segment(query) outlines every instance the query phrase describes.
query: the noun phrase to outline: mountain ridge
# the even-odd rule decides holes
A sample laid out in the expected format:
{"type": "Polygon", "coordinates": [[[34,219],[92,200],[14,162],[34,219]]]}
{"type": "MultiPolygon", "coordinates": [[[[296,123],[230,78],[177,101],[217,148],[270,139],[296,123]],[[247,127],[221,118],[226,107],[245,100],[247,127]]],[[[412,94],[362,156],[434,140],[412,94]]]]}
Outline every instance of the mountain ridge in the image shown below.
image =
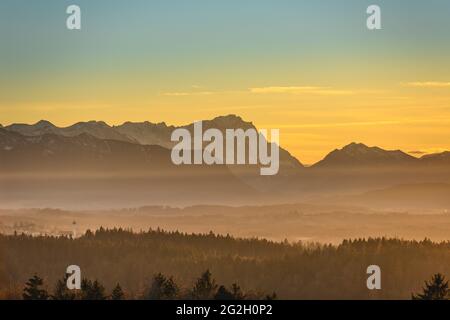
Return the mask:
{"type": "MultiPolygon", "coordinates": [[[[193,123],[180,126],[168,125],[164,122],[156,123],[147,121],[141,122],[126,121],[120,125],[109,126],[105,121],[95,121],[79,122],[66,127],[59,127],[46,120],[41,120],[33,124],[16,123],[0,127],[8,131],[20,133],[25,136],[39,136],[48,133],[70,137],[75,137],[85,132],[99,139],[120,141],[142,145],[158,145],[169,149],[175,144],[169,139],[172,131],[178,128],[183,128],[193,132],[193,123]]],[[[376,146],[370,147],[362,143],[351,142],[340,149],[336,149],[327,154],[324,158],[308,167],[313,168],[371,167],[414,165],[450,165],[450,151],[445,151],[441,153],[422,155],[420,159],[400,150],[386,150],[376,146]]],[[[231,114],[224,116],[219,116],[209,120],[203,120],[203,129],[216,128],[222,131],[226,129],[256,129],[252,122],[247,122],[239,116],[231,114]]],[[[294,170],[306,167],[286,149],[280,148],[280,162],[294,170]]]]}
{"type": "MultiPolygon", "coordinates": [[[[47,133],[52,133],[70,137],[76,136],[82,133],[87,133],[100,139],[107,139],[128,142],[143,145],[158,145],[170,149],[176,144],[170,140],[172,131],[178,128],[186,129],[193,134],[194,128],[193,123],[177,127],[178,126],[168,125],[164,122],[158,123],[153,123],[148,121],[142,122],[132,122],[128,121],[116,126],[111,126],[102,121],[97,121],[79,122],[67,127],[58,127],[45,120],[42,120],[32,125],[24,124],[12,124],[3,128],[6,130],[16,132],[28,136],[38,136],[47,133]]],[[[209,120],[203,120],[203,129],[216,128],[223,132],[227,129],[256,129],[253,123],[244,121],[241,117],[234,115],[228,115],[226,116],[219,116],[209,120]]],[[[304,168],[303,164],[296,158],[290,154],[287,150],[280,148],[280,165],[286,168],[286,170],[304,168]]]]}
{"type": "Polygon", "coordinates": [[[316,168],[322,168],[355,166],[362,167],[390,165],[405,165],[417,164],[421,159],[412,156],[400,150],[386,150],[376,146],[370,147],[364,144],[353,142],[340,149],[336,149],[328,154],[329,155],[312,166],[316,168]]]}
{"type": "MultiPolygon", "coordinates": [[[[161,203],[165,202],[173,204],[224,203],[233,204],[238,203],[283,202],[288,203],[311,197],[320,194],[353,193],[358,190],[367,190],[388,187],[395,184],[402,184],[437,182],[450,183],[450,168],[446,161],[450,152],[415,159],[412,166],[403,166],[404,153],[397,150],[389,152],[377,147],[354,143],[332,152],[344,152],[345,156],[356,156],[375,153],[380,155],[382,161],[369,170],[353,170],[356,165],[343,165],[307,168],[297,167],[284,170],[280,167],[280,173],[274,176],[260,176],[258,166],[210,166],[204,165],[176,166],[171,162],[170,149],[157,145],[144,145],[130,142],[97,138],[89,133],[83,133],[70,137],[48,132],[38,136],[27,136],[0,127],[0,200],[11,201],[15,199],[38,199],[50,195],[58,198],[61,203],[76,203],[88,197],[94,201],[100,196],[106,204],[117,198],[118,204],[120,199],[119,195],[126,190],[129,199],[136,199],[143,203],[161,203]],[[388,166],[385,157],[397,159],[396,166],[388,166]],[[27,182],[9,182],[9,178],[22,180],[27,182]],[[30,192],[24,196],[24,189],[30,192]],[[35,181],[34,176],[42,177],[35,181]]],[[[48,123],[41,122],[42,127],[48,127],[48,123]]]]}

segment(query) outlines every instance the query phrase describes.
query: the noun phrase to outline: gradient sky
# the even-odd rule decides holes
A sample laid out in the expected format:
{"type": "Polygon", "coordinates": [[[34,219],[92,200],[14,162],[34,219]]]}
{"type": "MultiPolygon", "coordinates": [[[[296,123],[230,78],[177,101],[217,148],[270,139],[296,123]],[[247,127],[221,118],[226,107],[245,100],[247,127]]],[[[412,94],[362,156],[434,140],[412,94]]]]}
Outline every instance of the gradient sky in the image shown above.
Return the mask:
{"type": "Polygon", "coordinates": [[[132,0],[91,0],[79,1],[46,0],[40,1],[0,0],[0,122],[4,125],[16,122],[34,123],[41,119],[47,119],[58,125],[68,125],[78,121],[103,120],[113,125],[128,121],[162,121],[176,125],[232,113],[237,114],[261,128],[281,128],[281,144],[305,163],[314,163],[330,151],[353,141],[406,151],[435,152],[450,149],[450,0],[371,0],[310,0],[132,0]],[[66,6],[77,3],[82,9],[82,31],[70,31],[65,28],[66,6]],[[383,31],[366,30],[366,7],[371,4],[379,4],[382,10],[383,31]]]}

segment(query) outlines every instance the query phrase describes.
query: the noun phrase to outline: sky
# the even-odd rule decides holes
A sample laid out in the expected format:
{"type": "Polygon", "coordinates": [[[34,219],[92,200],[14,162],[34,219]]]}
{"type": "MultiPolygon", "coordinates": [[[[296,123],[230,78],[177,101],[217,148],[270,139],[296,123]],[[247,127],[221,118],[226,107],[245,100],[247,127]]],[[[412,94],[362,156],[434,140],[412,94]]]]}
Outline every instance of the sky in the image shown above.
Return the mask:
{"type": "Polygon", "coordinates": [[[444,0],[348,0],[344,1],[330,0],[132,0],[47,0],[43,1],[1,0],[0,5],[0,124],[7,125],[13,123],[34,123],[44,118],[62,127],[79,121],[102,120],[112,125],[130,121],[151,121],[179,125],[227,114],[236,114],[260,128],[280,129],[280,144],[306,164],[317,162],[331,151],[354,141],[390,149],[401,149],[416,155],[450,150],[450,0],[444,0]],[[82,30],[72,32],[66,28],[66,7],[72,4],[80,5],[82,15],[82,30]],[[382,30],[369,31],[366,26],[367,8],[372,3],[381,7],[382,30]]]}

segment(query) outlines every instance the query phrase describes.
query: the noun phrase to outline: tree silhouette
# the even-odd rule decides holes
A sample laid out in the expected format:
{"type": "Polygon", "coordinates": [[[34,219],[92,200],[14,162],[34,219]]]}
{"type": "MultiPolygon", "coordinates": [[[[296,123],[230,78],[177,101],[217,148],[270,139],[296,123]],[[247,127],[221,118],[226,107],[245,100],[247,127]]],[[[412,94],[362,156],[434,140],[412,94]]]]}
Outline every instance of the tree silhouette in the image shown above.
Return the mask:
{"type": "Polygon", "coordinates": [[[231,290],[228,290],[224,285],[220,286],[216,293],[214,297],[215,300],[244,300],[245,296],[242,291],[240,287],[240,286],[235,283],[231,286],[231,290]]]}
{"type": "Polygon", "coordinates": [[[265,296],[264,300],[277,300],[277,295],[274,291],[273,293],[265,296]]]}
{"type": "Polygon", "coordinates": [[[46,300],[50,297],[49,296],[46,290],[42,288],[43,284],[43,279],[39,277],[35,274],[33,277],[28,280],[25,287],[23,291],[23,299],[26,300],[46,300]]]}
{"type": "Polygon", "coordinates": [[[234,300],[234,297],[232,293],[228,290],[227,290],[225,286],[221,285],[217,291],[217,292],[214,297],[214,300],[234,300]]]}
{"type": "Polygon", "coordinates": [[[209,300],[213,299],[216,293],[217,287],[217,286],[214,279],[212,279],[212,276],[209,270],[206,270],[197,281],[194,286],[191,293],[193,299],[202,300],[209,300]]]}
{"type": "MultiPolygon", "coordinates": [[[[244,294],[239,285],[235,283],[229,289],[223,285],[218,286],[212,276],[208,269],[197,280],[193,289],[184,291],[188,293],[182,297],[203,300],[209,299],[220,300],[239,300],[252,299],[256,300],[265,299],[271,300],[276,299],[275,293],[271,295],[265,295],[261,293],[254,294],[250,292],[244,294]]],[[[108,299],[113,300],[125,300],[125,295],[119,283],[116,285],[109,296],[105,295],[105,289],[98,280],[92,281],[84,278],[81,283],[81,290],[69,290],[67,287],[67,280],[70,276],[66,274],[63,279],[57,281],[53,295],[50,297],[54,300],[104,300],[108,299]]],[[[180,297],[180,289],[174,281],[172,277],[168,278],[160,273],[154,276],[150,287],[143,296],[144,299],[161,300],[172,300],[180,297]]],[[[23,298],[29,300],[46,300],[50,298],[46,290],[42,289],[43,284],[43,280],[36,275],[29,279],[23,292],[23,298]]]]}
{"type": "Polygon", "coordinates": [[[120,285],[118,283],[115,288],[113,290],[111,296],[111,300],[124,300],[125,295],[120,285]]]}
{"type": "Polygon", "coordinates": [[[105,288],[96,280],[92,282],[91,280],[83,279],[81,283],[81,299],[84,300],[104,300],[107,298],[105,294],[105,288]]]}
{"type": "Polygon", "coordinates": [[[171,300],[176,299],[179,293],[179,288],[175,282],[174,281],[172,277],[170,277],[166,282],[163,290],[164,296],[167,300],[171,300]]]}
{"type": "Polygon", "coordinates": [[[54,292],[52,296],[52,299],[57,300],[75,300],[77,295],[76,296],[76,292],[67,288],[67,281],[69,276],[67,273],[62,280],[58,280],[55,287],[54,292]]]}
{"type": "Polygon", "coordinates": [[[171,276],[169,279],[160,273],[153,277],[152,283],[147,293],[144,297],[145,299],[154,300],[173,300],[177,298],[179,293],[179,288],[171,276]]]}
{"type": "Polygon", "coordinates": [[[243,300],[245,299],[245,295],[242,291],[239,285],[235,283],[233,284],[231,289],[234,301],[235,300],[243,300]]]}
{"type": "MultiPolygon", "coordinates": [[[[428,240],[408,241],[399,239],[379,238],[344,240],[340,245],[326,245],[299,243],[287,245],[266,240],[242,239],[227,236],[158,231],[152,230],[136,233],[129,230],[103,229],[72,240],[62,237],[22,235],[0,235],[0,298],[22,298],[26,281],[36,272],[42,277],[49,293],[57,295],[55,288],[58,279],[63,279],[64,273],[58,274],[52,270],[64,271],[67,266],[67,250],[71,250],[79,265],[90,265],[89,274],[104,276],[99,281],[109,285],[106,294],[110,298],[112,288],[119,282],[127,298],[147,296],[153,274],[163,271],[180,281],[180,297],[190,298],[194,284],[201,273],[208,268],[214,268],[213,277],[227,282],[217,283],[233,293],[231,285],[234,279],[245,286],[246,299],[263,299],[274,290],[283,299],[365,299],[369,297],[366,291],[360,289],[360,283],[335,273],[334,265],[342,265],[351,260],[347,274],[360,274],[360,265],[365,265],[368,255],[383,254],[383,263],[393,278],[397,279],[395,287],[381,292],[377,297],[381,299],[411,299],[413,294],[422,294],[423,279],[429,281],[438,270],[449,277],[450,273],[450,241],[439,243],[428,240]],[[326,279],[335,284],[327,290],[322,289],[316,278],[326,279]],[[10,282],[7,274],[14,274],[14,279],[24,279],[23,283],[10,282]],[[105,273],[103,266],[113,264],[114,268],[105,273]],[[122,273],[135,265],[134,272],[122,273]],[[311,277],[310,270],[315,270],[317,277],[311,277]],[[92,265],[91,260],[94,255],[98,263],[92,265]],[[30,272],[29,266],[36,266],[34,270],[30,272]],[[158,264],[150,263],[157,258],[158,264]],[[423,278],[424,272],[430,276],[423,278]],[[421,264],[426,259],[427,265],[421,264]],[[199,265],[206,266],[199,270],[199,265]],[[405,274],[404,268],[410,270],[405,274]],[[40,270],[46,270],[44,275],[40,270]]],[[[74,290],[77,299],[81,299],[81,290],[74,290]]]]}
{"type": "Polygon", "coordinates": [[[449,295],[450,294],[448,281],[445,281],[445,277],[439,273],[433,276],[430,282],[425,281],[425,286],[423,289],[423,293],[412,296],[413,300],[447,300],[450,298],[449,295]]]}

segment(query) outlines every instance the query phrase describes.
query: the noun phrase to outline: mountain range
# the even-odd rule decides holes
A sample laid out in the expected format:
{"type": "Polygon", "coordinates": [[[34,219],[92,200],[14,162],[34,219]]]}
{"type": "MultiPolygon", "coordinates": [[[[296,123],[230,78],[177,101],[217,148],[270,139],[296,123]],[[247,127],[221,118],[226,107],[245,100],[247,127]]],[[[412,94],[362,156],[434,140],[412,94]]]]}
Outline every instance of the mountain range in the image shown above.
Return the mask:
{"type": "MultiPolygon", "coordinates": [[[[256,166],[209,166],[205,165],[173,166],[170,156],[173,144],[170,140],[171,132],[178,127],[157,123],[144,122],[138,123],[127,122],[118,126],[112,126],[100,121],[80,122],[68,127],[61,128],[43,120],[35,124],[14,124],[0,128],[0,201],[4,206],[8,203],[31,203],[38,206],[72,203],[76,206],[82,203],[88,206],[103,204],[122,206],[145,205],[151,203],[178,205],[207,204],[244,204],[289,203],[320,197],[354,194],[401,185],[450,183],[450,152],[427,155],[417,158],[399,150],[387,150],[358,143],[353,143],[331,152],[322,160],[311,166],[305,166],[286,150],[280,148],[280,170],[277,176],[261,176],[256,166]],[[52,198],[48,202],[40,202],[52,198]]],[[[203,129],[214,128],[221,130],[256,127],[233,114],[203,121],[203,129]]],[[[350,198],[359,204],[368,197],[350,198]]],[[[180,127],[193,132],[193,124],[180,127]]],[[[444,189],[438,195],[446,194],[450,189],[444,189]]]]}
{"type": "MultiPolygon", "coordinates": [[[[74,137],[81,136],[81,139],[88,139],[86,135],[103,140],[125,142],[131,144],[146,146],[160,146],[169,150],[174,144],[170,138],[172,131],[178,128],[184,128],[193,133],[193,124],[178,127],[169,126],[165,123],[137,122],[126,122],[118,126],[110,126],[102,121],[80,122],[67,127],[58,127],[47,121],[42,120],[34,124],[14,124],[4,127],[0,127],[9,132],[14,132],[27,137],[51,136],[74,137]]],[[[331,152],[323,159],[311,166],[315,168],[332,168],[385,166],[424,165],[450,165],[450,151],[434,154],[425,155],[418,159],[400,150],[385,150],[378,147],[369,147],[361,143],[351,143],[341,149],[337,149],[331,152]]],[[[211,120],[203,120],[203,129],[216,128],[223,132],[227,129],[256,129],[254,125],[235,115],[217,117],[211,120]]],[[[280,152],[280,162],[283,167],[296,170],[304,168],[303,164],[286,150],[281,147],[280,152]]],[[[6,133],[2,134],[0,143],[5,145],[6,133]]],[[[4,145],[4,148],[13,148],[13,146],[4,145]]],[[[65,143],[69,143],[71,139],[65,139],[65,143]]],[[[29,143],[34,140],[28,139],[29,143]]]]}

